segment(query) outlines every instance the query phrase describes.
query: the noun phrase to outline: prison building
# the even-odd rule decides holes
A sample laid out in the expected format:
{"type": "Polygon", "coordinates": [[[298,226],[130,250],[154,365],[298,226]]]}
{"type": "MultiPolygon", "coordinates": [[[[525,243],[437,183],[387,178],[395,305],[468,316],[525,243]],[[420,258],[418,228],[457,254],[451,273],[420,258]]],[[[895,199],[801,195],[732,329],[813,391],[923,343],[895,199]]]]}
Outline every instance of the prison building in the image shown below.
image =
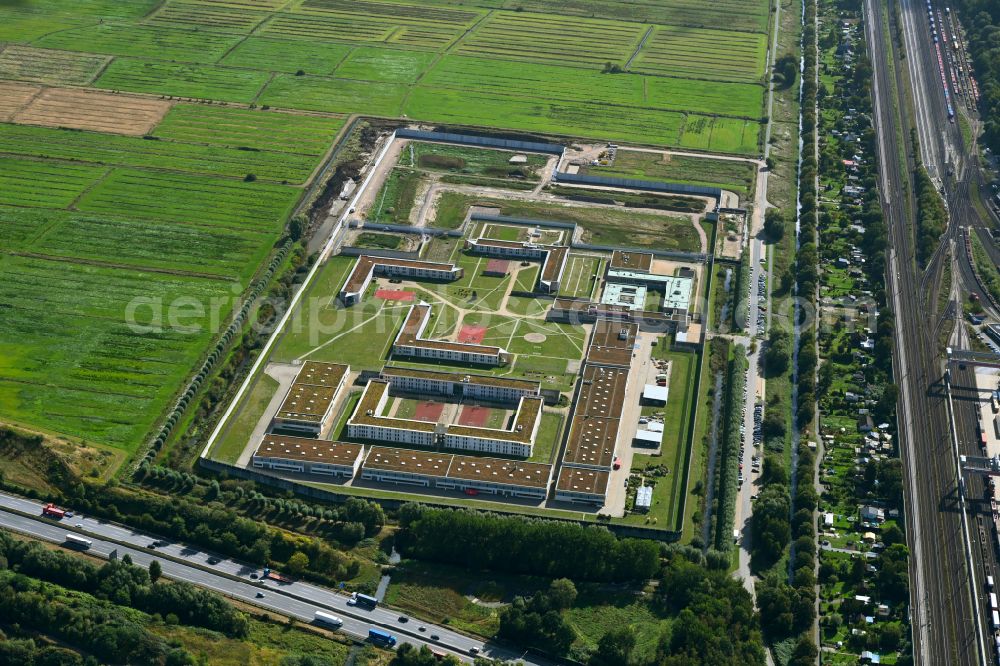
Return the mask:
{"type": "Polygon", "coordinates": [[[582,373],[563,459],[563,465],[568,466],[595,469],[610,469],[613,463],[616,444],[620,427],[625,393],[628,381],[628,370],[620,367],[602,366],[587,363],[582,373]]]}
{"type": "Polygon", "coordinates": [[[273,427],[287,433],[316,437],[323,437],[332,425],[335,404],[341,391],[345,385],[350,369],[347,365],[323,363],[310,361],[303,365],[285,397],[274,418],[273,427]]]}
{"type": "Polygon", "coordinates": [[[636,344],[638,329],[636,324],[623,322],[619,323],[605,320],[599,320],[594,324],[586,359],[588,363],[592,363],[627,367],[631,365],[633,350],[636,344]]]}
{"type": "Polygon", "coordinates": [[[568,246],[550,245],[542,245],[530,242],[507,241],[485,238],[467,240],[467,248],[471,251],[489,256],[508,259],[521,259],[540,260],[542,264],[538,284],[541,291],[547,293],[555,293],[559,290],[567,261],[569,250],[568,246]]]}
{"type": "Polygon", "coordinates": [[[361,398],[354,412],[347,422],[348,438],[427,447],[433,447],[437,442],[438,424],[411,419],[401,419],[382,415],[389,400],[389,381],[374,379],[369,381],[361,398]]]}
{"type": "Polygon", "coordinates": [[[547,464],[455,455],[445,478],[437,481],[437,488],[450,489],[471,493],[487,493],[501,496],[542,500],[546,497],[552,466],[547,464]]]}
{"type": "Polygon", "coordinates": [[[361,468],[361,479],[370,481],[428,487],[435,487],[438,480],[444,479],[454,455],[385,447],[372,446],[361,468]]]}
{"type": "Polygon", "coordinates": [[[632,271],[638,273],[649,273],[652,267],[653,257],[652,253],[632,252],[621,250],[614,250],[609,266],[609,270],[619,270],[632,271]]]}
{"type": "Polygon", "coordinates": [[[381,373],[381,377],[391,382],[393,390],[424,395],[437,395],[456,400],[469,399],[490,402],[517,404],[522,397],[537,397],[541,395],[541,382],[471,374],[442,372],[386,366],[381,373]]]}
{"type": "Polygon", "coordinates": [[[607,470],[590,470],[563,466],[559,474],[556,485],[555,496],[556,501],[592,504],[600,506],[604,506],[610,475],[607,470]]]}
{"type": "Polygon", "coordinates": [[[401,356],[450,361],[469,364],[496,366],[506,365],[510,360],[510,356],[504,348],[494,346],[427,339],[424,334],[430,318],[431,306],[424,301],[411,306],[403,325],[393,344],[393,354],[401,356]]]}
{"type": "Polygon", "coordinates": [[[357,473],[363,458],[363,447],[358,444],[267,434],[262,439],[252,457],[252,466],[256,468],[307,474],[351,478],[357,473]]]}
{"type": "Polygon", "coordinates": [[[345,306],[350,306],[360,301],[372,280],[376,276],[407,278],[422,280],[453,281],[461,278],[464,272],[462,268],[451,264],[413,260],[377,257],[365,255],[358,258],[354,268],[346,280],[339,295],[345,306]]]}
{"type": "Polygon", "coordinates": [[[541,420],[543,399],[539,398],[522,398],[510,429],[499,429],[458,425],[449,425],[444,436],[444,446],[449,449],[474,451],[496,455],[507,455],[527,458],[531,456],[541,420]]]}
{"type": "Polygon", "coordinates": [[[426,452],[378,446],[371,448],[361,467],[361,479],[380,483],[399,484],[465,492],[469,494],[487,493],[493,495],[541,500],[546,497],[552,469],[551,465],[508,460],[426,452]]]}

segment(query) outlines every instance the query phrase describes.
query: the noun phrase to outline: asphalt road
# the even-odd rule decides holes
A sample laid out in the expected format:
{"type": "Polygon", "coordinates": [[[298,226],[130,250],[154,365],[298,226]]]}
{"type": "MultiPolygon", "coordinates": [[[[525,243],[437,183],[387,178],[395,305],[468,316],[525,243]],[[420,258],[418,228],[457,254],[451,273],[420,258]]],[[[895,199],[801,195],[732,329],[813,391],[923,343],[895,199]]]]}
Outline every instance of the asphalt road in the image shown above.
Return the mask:
{"type": "Polygon", "coordinates": [[[400,641],[420,646],[425,644],[440,651],[454,653],[467,662],[471,662],[470,649],[477,648],[483,656],[522,661],[528,665],[549,666],[551,662],[512,651],[414,618],[400,623],[400,613],[380,606],[371,611],[348,605],[348,595],[300,581],[286,584],[250,578],[251,574],[259,576],[262,571],[254,565],[226,558],[214,565],[207,564],[212,554],[174,541],[152,550],[147,547],[158,537],[112,523],[79,516],[56,521],[41,518],[42,503],[0,493],[0,526],[47,541],[63,544],[67,532],[75,532],[94,542],[87,553],[104,557],[116,550],[119,557],[129,554],[136,565],[147,566],[153,558],[160,562],[165,576],[197,585],[267,610],[294,617],[305,622],[313,621],[316,610],[325,610],[344,620],[343,632],[362,639],[367,637],[369,629],[376,627],[389,630],[400,641]],[[11,509],[30,515],[12,514],[11,509]],[[439,636],[439,640],[430,640],[431,635],[439,636]],[[257,598],[258,592],[263,592],[265,597],[257,598]],[[419,632],[422,625],[427,631],[419,632]]]}

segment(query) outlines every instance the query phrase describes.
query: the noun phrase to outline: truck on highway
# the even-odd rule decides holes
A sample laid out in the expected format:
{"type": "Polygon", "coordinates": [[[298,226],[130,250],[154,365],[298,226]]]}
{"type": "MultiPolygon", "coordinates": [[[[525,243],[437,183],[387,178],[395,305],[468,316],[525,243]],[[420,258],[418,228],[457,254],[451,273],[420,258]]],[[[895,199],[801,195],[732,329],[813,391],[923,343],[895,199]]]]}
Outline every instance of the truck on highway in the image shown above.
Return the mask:
{"type": "Polygon", "coordinates": [[[47,517],[53,518],[58,520],[64,518],[68,514],[66,510],[58,507],[52,503],[47,503],[42,510],[42,514],[47,517]]]}
{"type": "Polygon", "coordinates": [[[372,610],[378,606],[378,600],[374,597],[356,592],[352,594],[348,604],[372,610]]]}
{"type": "Polygon", "coordinates": [[[282,583],[288,584],[293,582],[290,578],[272,570],[268,568],[264,568],[263,573],[263,578],[273,580],[277,582],[282,583]]]}
{"type": "Polygon", "coordinates": [[[368,636],[368,640],[377,646],[390,648],[395,646],[398,640],[392,635],[385,631],[373,628],[369,630],[368,636]]]}
{"type": "Polygon", "coordinates": [[[318,610],[315,612],[314,621],[317,623],[327,625],[336,628],[338,628],[343,625],[343,620],[327,612],[318,610]]]}
{"type": "Polygon", "coordinates": [[[81,549],[89,549],[92,545],[92,541],[73,533],[67,533],[65,536],[65,542],[69,545],[81,549]]]}

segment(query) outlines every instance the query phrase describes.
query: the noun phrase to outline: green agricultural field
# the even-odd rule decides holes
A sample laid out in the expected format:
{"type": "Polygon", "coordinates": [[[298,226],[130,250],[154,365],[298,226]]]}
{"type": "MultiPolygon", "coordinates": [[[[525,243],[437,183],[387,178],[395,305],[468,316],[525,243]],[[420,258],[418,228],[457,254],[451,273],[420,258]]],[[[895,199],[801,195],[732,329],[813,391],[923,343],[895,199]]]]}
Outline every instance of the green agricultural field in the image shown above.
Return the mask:
{"type": "Polygon", "coordinates": [[[255,99],[268,80],[268,75],[264,72],[214,66],[121,58],[113,61],[95,83],[95,87],[124,91],[221,100],[229,102],[249,103],[255,99]]]}
{"type": "Polygon", "coordinates": [[[49,84],[84,85],[91,83],[100,71],[110,60],[108,56],[42,49],[16,45],[9,45],[0,52],[0,79],[22,80],[49,84]]]}
{"type": "Polygon", "coordinates": [[[309,178],[317,161],[315,156],[260,151],[181,142],[172,140],[152,141],[139,137],[117,136],[93,132],[7,124],[0,124],[0,153],[26,155],[76,162],[131,167],[154,168],[196,174],[242,178],[251,173],[258,178],[271,181],[301,183],[309,178]]]}
{"type": "Polygon", "coordinates": [[[298,40],[274,39],[259,37],[249,37],[232,50],[221,60],[221,64],[237,67],[242,67],[294,74],[300,71],[306,74],[329,75],[333,73],[351,50],[351,45],[325,42],[310,42],[298,40]]]}
{"type": "Polygon", "coordinates": [[[95,86],[108,89],[347,114],[354,113],[539,132],[747,154],[755,152],[764,92],[763,73],[769,5],[761,0],[745,3],[729,0],[708,5],[690,0],[674,0],[653,4],[616,1],[570,0],[555,7],[550,0],[477,0],[477,7],[451,0],[429,5],[420,3],[330,0],[238,3],[214,1],[168,2],[154,10],[150,0],[119,3],[97,0],[78,12],[65,0],[36,0],[31,9],[11,10],[11,23],[0,29],[0,39],[11,38],[13,50],[0,63],[0,75],[86,85],[99,73],[95,86]],[[746,119],[750,124],[718,125],[713,117],[746,119]],[[702,139],[695,128],[706,122],[717,127],[702,139]],[[615,74],[601,73],[607,65],[628,70],[615,74]]]}
{"type": "Polygon", "coordinates": [[[338,113],[356,113],[379,116],[397,116],[407,89],[405,85],[328,78],[308,75],[300,76],[279,73],[267,86],[260,98],[260,103],[282,108],[311,110],[338,113]]]}
{"type": "Polygon", "coordinates": [[[641,24],[523,12],[495,12],[463,40],[456,50],[458,54],[501,59],[523,60],[575,66],[590,66],[599,68],[606,62],[624,65],[641,41],[647,29],[641,24]]]}
{"type": "Polygon", "coordinates": [[[374,47],[358,47],[340,64],[335,73],[338,78],[393,83],[414,83],[435,58],[435,54],[428,52],[409,51],[374,47]]]}
{"type": "Polygon", "coordinates": [[[202,105],[180,104],[174,106],[155,129],[153,135],[161,138],[185,142],[263,151],[319,157],[326,152],[345,122],[340,118],[257,110],[230,108],[206,107],[202,105]]]}
{"type": "Polygon", "coordinates": [[[10,238],[10,249],[60,258],[99,261],[108,261],[108,248],[114,248],[113,264],[137,268],[156,268],[179,274],[205,275],[247,282],[266,254],[273,235],[262,231],[214,229],[168,221],[88,214],[70,211],[0,207],[0,230],[6,240],[10,238]]]}
{"type": "Polygon", "coordinates": [[[684,155],[671,155],[632,151],[618,150],[613,166],[589,166],[581,169],[581,173],[605,176],[667,181],[671,182],[716,187],[734,191],[744,197],[750,194],[757,167],[753,163],[728,160],[722,160],[684,155]]]}
{"type": "Polygon", "coordinates": [[[601,102],[618,106],[648,107],[676,111],[685,111],[759,118],[762,114],[764,88],[757,84],[726,83],[630,74],[607,75],[592,69],[522,62],[504,62],[481,57],[445,56],[421,81],[422,85],[510,96],[553,100],[601,102]]]}
{"type": "Polygon", "coordinates": [[[631,70],[671,76],[687,76],[727,81],[739,81],[758,82],[764,74],[764,58],[767,47],[766,35],[758,33],[740,33],[722,30],[695,29],[686,27],[656,26],[633,63],[631,70]]]}
{"type": "Polygon", "coordinates": [[[91,165],[77,165],[37,160],[6,157],[0,157],[0,204],[11,205],[61,208],[71,205],[86,188],[92,185],[108,172],[107,168],[91,165]]]}
{"type": "Polygon", "coordinates": [[[0,23],[0,40],[10,40],[22,42],[33,40],[47,34],[69,29],[78,26],[90,25],[102,21],[138,21],[158,4],[158,0],[94,0],[83,4],[75,0],[48,0],[43,2],[4,2],[4,21],[0,23]]]}
{"type": "Polygon", "coordinates": [[[146,272],[133,269],[90,267],[72,262],[0,255],[0,302],[7,303],[0,332],[0,399],[4,418],[130,450],[137,446],[188,374],[214,334],[210,327],[209,301],[221,295],[219,317],[226,317],[234,302],[229,282],[146,272]],[[186,328],[168,326],[167,313],[171,303],[187,303],[181,311],[186,328]],[[200,317],[191,303],[205,306],[200,317]],[[144,330],[129,326],[130,319],[144,330]]]}

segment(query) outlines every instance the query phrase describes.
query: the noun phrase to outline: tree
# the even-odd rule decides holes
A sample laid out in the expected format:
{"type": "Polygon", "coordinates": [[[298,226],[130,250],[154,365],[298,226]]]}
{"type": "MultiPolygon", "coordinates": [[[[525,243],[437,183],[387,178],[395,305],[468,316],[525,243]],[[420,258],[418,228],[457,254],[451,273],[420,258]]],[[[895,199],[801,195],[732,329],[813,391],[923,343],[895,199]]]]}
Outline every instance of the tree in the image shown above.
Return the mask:
{"type": "Polygon", "coordinates": [[[816,662],[818,655],[818,650],[810,637],[806,635],[802,635],[799,639],[794,648],[791,658],[788,662],[789,666],[813,666],[816,662]]]}
{"type": "Polygon", "coordinates": [[[289,223],[289,237],[293,242],[297,242],[303,237],[308,225],[308,219],[303,215],[299,214],[294,216],[289,223]]]}
{"type": "Polygon", "coordinates": [[[598,643],[597,649],[589,661],[589,666],[621,666],[629,663],[636,644],[636,639],[632,630],[628,627],[623,626],[612,629],[603,635],[598,643]]]}
{"type": "Polygon", "coordinates": [[[149,565],[148,570],[150,581],[155,584],[160,578],[162,574],[162,568],[158,560],[152,560],[149,565]]]}
{"type": "Polygon", "coordinates": [[[776,327],[772,327],[769,333],[767,343],[764,354],[765,368],[769,377],[771,377],[783,374],[787,371],[790,363],[790,344],[788,332],[783,329],[776,327]]]}
{"type": "Polygon", "coordinates": [[[309,557],[304,553],[300,551],[297,551],[288,558],[287,564],[287,568],[290,573],[297,576],[309,568],[309,557]]]}
{"type": "Polygon", "coordinates": [[[559,610],[567,609],[572,607],[577,597],[578,593],[575,585],[571,580],[564,578],[553,580],[550,585],[548,593],[548,597],[551,602],[553,607],[559,610]]]}
{"type": "Polygon", "coordinates": [[[765,238],[770,242],[775,242],[779,241],[783,238],[785,230],[785,220],[781,211],[775,208],[771,208],[766,211],[763,229],[765,238]]]}

